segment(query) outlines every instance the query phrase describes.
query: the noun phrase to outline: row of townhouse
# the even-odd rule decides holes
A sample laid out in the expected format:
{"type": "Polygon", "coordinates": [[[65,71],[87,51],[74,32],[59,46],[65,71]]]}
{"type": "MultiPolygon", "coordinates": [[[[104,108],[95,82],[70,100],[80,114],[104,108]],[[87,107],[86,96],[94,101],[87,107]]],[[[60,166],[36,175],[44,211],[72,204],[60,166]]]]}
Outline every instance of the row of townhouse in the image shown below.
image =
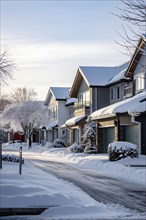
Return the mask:
{"type": "Polygon", "coordinates": [[[57,138],[64,138],[67,146],[68,146],[76,142],[80,144],[82,140],[82,136],[84,132],[84,125],[86,124],[86,120],[89,116],[96,124],[96,145],[98,149],[98,152],[107,152],[108,144],[114,141],[128,141],[138,145],[140,154],[146,154],[146,78],[146,35],[142,35],[130,61],[119,66],[113,67],[94,67],[82,66],[78,68],[76,75],[71,88],[65,87],[50,87],[44,104],[47,106],[49,121],[48,127],[45,128],[43,134],[43,138],[50,142],[57,138]]]}

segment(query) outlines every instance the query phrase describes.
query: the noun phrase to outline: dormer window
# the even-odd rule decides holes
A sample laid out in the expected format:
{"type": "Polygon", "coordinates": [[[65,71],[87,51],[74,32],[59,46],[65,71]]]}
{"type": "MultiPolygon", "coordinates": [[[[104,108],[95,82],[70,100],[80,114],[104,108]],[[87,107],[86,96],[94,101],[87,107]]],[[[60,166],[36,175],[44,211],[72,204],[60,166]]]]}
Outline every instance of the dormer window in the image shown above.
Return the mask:
{"type": "Polygon", "coordinates": [[[137,93],[144,90],[144,79],[145,81],[144,73],[140,74],[139,73],[136,77],[136,93],[137,93]]]}

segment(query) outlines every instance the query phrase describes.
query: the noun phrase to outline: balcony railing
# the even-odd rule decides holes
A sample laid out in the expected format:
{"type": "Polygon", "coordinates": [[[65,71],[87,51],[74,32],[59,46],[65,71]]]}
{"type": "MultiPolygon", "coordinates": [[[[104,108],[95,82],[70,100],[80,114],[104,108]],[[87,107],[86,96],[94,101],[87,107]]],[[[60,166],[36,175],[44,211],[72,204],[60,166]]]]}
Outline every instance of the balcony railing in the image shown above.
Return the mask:
{"type": "Polygon", "coordinates": [[[74,106],[70,107],[70,117],[74,117],[81,113],[81,114],[88,115],[90,114],[90,102],[85,102],[83,103],[75,103],[74,106]]]}
{"type": "Polygon", "coordinates": [[[74,106],[74,111],[85,110],[86,109],[90,109],[90,102],[86,102],[82,103],[75,103],[74,106]]]}

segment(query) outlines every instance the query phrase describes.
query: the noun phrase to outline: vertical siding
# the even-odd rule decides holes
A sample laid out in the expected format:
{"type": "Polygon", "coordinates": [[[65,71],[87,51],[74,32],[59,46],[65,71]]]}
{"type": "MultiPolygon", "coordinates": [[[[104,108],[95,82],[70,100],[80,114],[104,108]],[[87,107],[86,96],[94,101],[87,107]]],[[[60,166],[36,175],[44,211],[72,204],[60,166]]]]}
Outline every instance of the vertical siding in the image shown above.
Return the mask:
{"type": "Polygon", "coordinates": [[[66,101],[58,101],[58,136],[60,139],[63,135],[63,129],[60,128],[60,126],[64,124],[69,118],[70,117],[70,113],[69,108],[65,107],[65,105],[66,101]]]}
{"type": "Polygon", "coordinates": [[[110,104],[109,97],[109,88],[105,87],[93,87],[92,90],[92,112],[93,112],[101,108],[108,106],[110,104]]]}

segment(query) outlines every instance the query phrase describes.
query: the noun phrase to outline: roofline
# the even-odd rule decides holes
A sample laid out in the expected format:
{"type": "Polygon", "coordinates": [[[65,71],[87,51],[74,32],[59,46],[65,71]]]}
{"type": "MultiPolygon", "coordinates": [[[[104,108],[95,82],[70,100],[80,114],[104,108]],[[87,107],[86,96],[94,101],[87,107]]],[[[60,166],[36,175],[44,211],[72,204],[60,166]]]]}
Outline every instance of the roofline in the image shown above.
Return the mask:
{"type": "Polygon", "coordinates": [[[124,82],[128,82],[132,80],[131,78],[127,78],[123,79],[120,79],[114,82],[109,83],[105,86],[110,86],[114,85],[118,83],[124,82]]]}
{"type": "Polygon", "coordinates": [[[49,90],[48,90],[46,98],[44,102],[44,105],[47,106],[49,102],[50,91],[50,87],[49,90]]]}
{"type": "Polygon", "coordinates": [[[89,88],[90,85],[89,82],[85,76],[82,70],[81,71],[81,67],[79,65],[79,69],[81,73],[83,78],[87,84],[89,88]]]}
{"type": "Polygon", "coordinates": [[[97,120],[104,119],[117,117],[117,114],[115,113],[111,114],[107,114],[95,117],[92,119],[91,117],[91,120],[96,121],[97,120]]]}
{"type": "MultiPolygon", "coordinates": [[[[74,92],[75,87],[77,80],[79,76],[79,74],[81,74],[79,68],[78,68],[74,79],[73,83],[71,87],[70,94],[69,93],[70,98],[76,98],[76,92],[74,92]]],[[[81,75],[81,76],[82,76],[83,75],[81,75]]]]}
{"type": "MultiPolygon", "coordinates": [[[[138,61],[141,57],[142,55],[142,53],[140,53],[140,48],[142,48],[143,49],[146,44],[146,37],[143,35],[142,35],[139,40],[134,53],[129,64],[127,69],[125,73],[125,77],[126,76],[129,74],[131,74],[129,73],[133,74],[133,70],[132,73],[131,70],[133,64],[137,57],[138,57],[138,61]],[[139,57],[138,55],[139,53],[139,57]]],[[[135,71],[136,66],[134,69],[135,71]]],[[[136,65],[137,67],[137,64],[136,65]]]]}

